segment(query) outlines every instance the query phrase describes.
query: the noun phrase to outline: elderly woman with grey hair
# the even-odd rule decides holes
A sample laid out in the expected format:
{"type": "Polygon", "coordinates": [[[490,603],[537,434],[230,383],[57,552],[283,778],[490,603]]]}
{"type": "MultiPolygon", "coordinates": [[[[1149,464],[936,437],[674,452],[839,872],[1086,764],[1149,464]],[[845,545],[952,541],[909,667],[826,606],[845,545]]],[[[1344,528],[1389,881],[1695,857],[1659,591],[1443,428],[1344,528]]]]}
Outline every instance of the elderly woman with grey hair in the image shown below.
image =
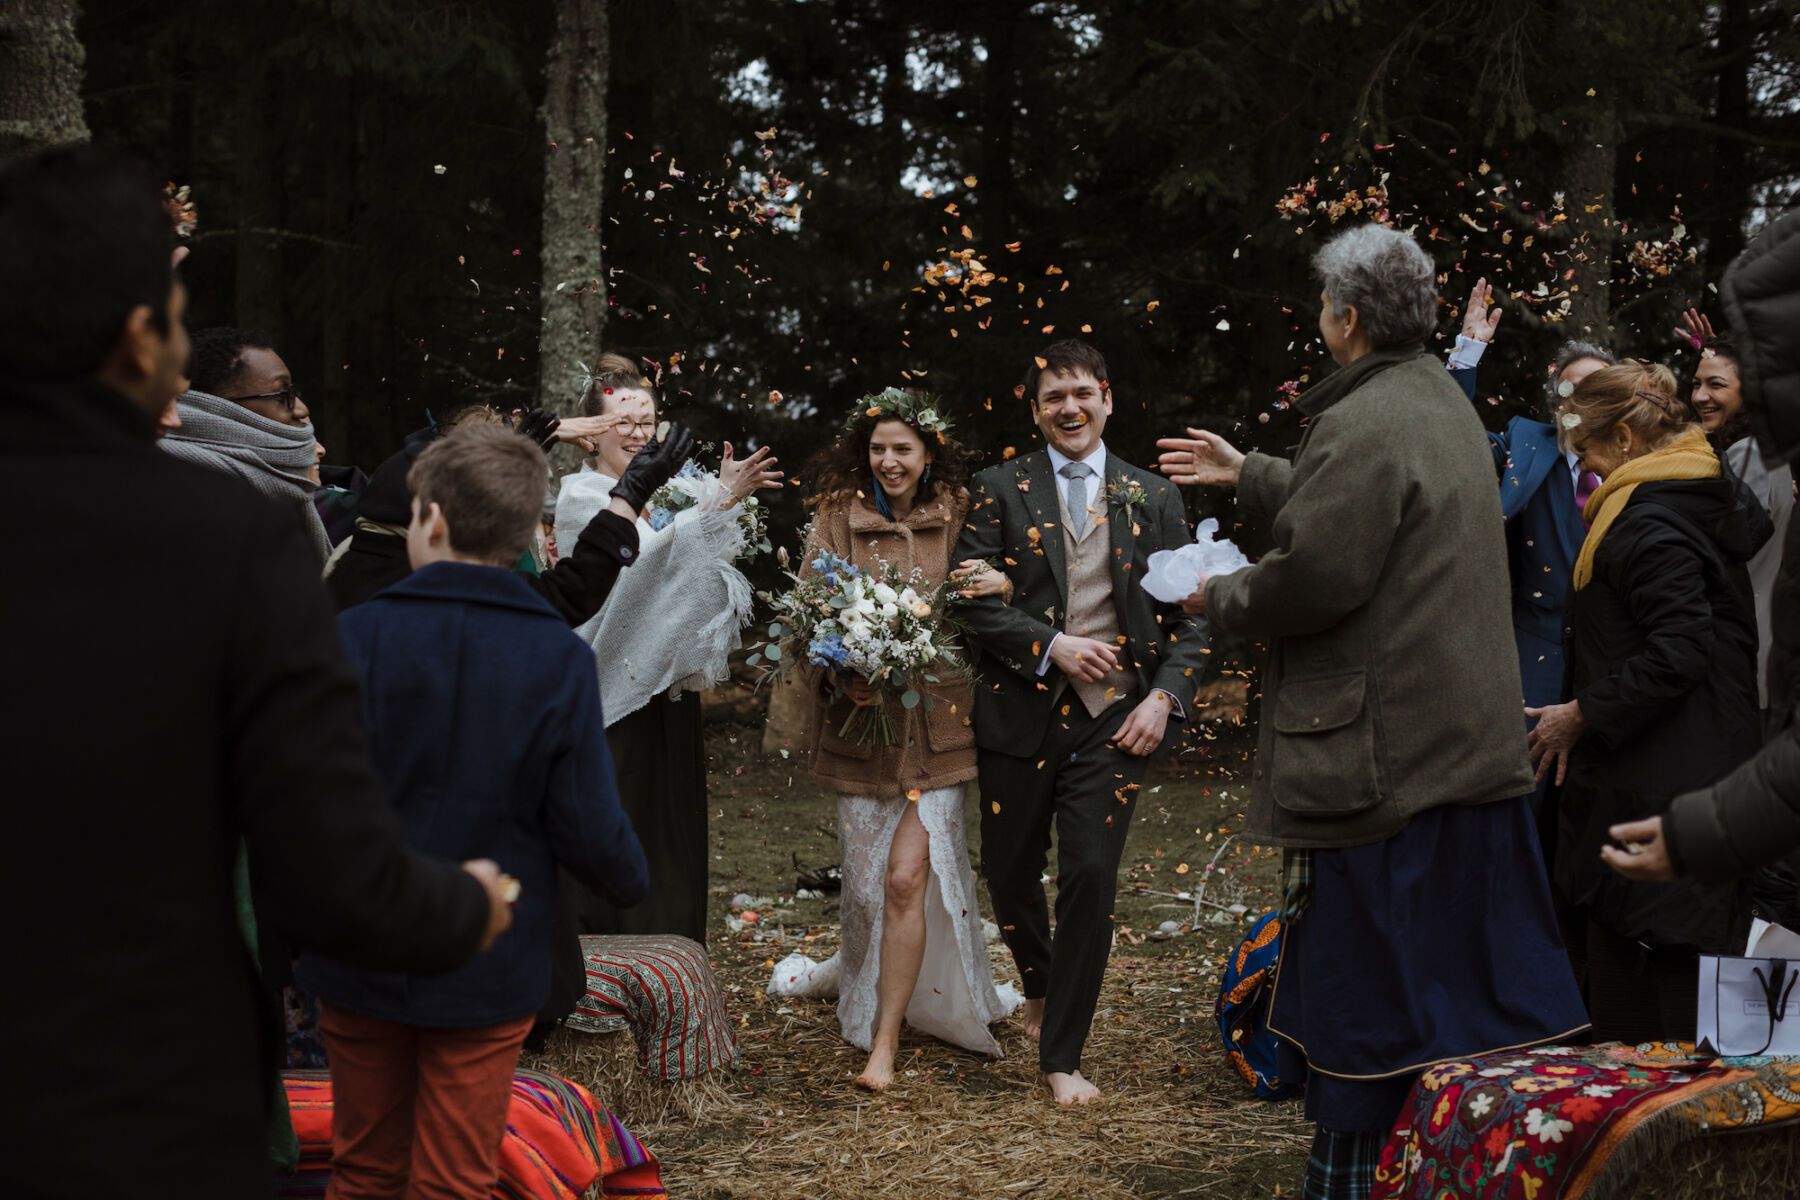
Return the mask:
{"type": "Polygon", "coordinates": [[[1252,566],[1203,581],[1185,605],[1224,631],[1270,644],[1246,835],[1284,850],[1283,946],[1268,1023],[1280,1040],[1282,1079],[1307,1079],[1306,1113],[1318,1126],[1302,1196],[1367,1198],[1382,1149],[1417,1074],[1440,1061],[1564,1040],[1588,1024],[1556,926],[1528,796],[1533,784],[1520,712],[1520,677],[1511,631],[1507,552],[1495,501],[1492,458],[1479,420],[1440,364],[1422,349],[1436,319],[1435,266],[1410,236],[1371,224],[1339,235],[1314,261],[1323,285],[1318,329],[1339,369],[1302,394],[1297,405],[1310,419],[1292,462],[1238,451],[1210,432],[1163,441],[1163,471],[1183,483],[1236,485],[1242,521],[1268,527],[1271,550],[1252,566]]]}

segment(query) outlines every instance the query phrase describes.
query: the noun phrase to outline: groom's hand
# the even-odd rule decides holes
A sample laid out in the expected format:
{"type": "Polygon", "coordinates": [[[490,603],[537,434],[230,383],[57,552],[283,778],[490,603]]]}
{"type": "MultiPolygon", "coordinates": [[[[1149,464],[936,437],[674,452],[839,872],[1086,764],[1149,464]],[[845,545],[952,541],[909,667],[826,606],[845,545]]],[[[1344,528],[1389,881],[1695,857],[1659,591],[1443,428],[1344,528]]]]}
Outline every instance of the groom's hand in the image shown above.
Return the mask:
{"type": "Polygon", "coordinates": [[[1049,652],[1051,663],[1071,679],[1089,682],[1098,682],[1117,667],[1117,653],[1113,646],[1097,640],[1063,633],[1055,638],[1049,652]]]}
{"type": "Polygon", "coordinates": [[[1168,718],[1172,709],[1172,701],[1166,692],[1154,691],[1134,708],[1112,739],[1121,750],[1136,756],[1149,756],[1158,748],[1165,734],[1168,718]]]}

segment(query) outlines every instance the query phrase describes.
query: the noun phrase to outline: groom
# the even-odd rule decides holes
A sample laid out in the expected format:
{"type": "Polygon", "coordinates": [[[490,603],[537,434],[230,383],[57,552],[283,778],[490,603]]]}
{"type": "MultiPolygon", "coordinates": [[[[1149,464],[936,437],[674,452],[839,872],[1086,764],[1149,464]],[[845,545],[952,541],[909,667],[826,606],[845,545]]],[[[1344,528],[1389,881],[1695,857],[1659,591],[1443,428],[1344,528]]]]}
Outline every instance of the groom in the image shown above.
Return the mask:
{"type": "Polygon", "coordinates": [[[989,598],[965,609],[980,672],[973,714],[981,798],[981,857],[997,920],[1022,975],[1027,1031],[1040,1038],[1040,1067],[1058,1103],[1087,1103],[1100,1093],[1078,1070],[1111,947],[1117,871],[1146,760],[1194,708],[1207,639],[1207,623],[1156,601],[1139,586],[1149,554],[1193,541],[1176,488],[1108,454],[1101,437],[1113,406],[1104,359],[1091,345],[1067,340],[1045,349],[1026,376],[1023,391],[1048,447],[978,473],[969,518],[954,557],[997,560],[1014,585],[1010,603],[989,598]],[[1052,940],[1042,877],[1053,821],[1058,835],[1056,934],[1052,940]]]}

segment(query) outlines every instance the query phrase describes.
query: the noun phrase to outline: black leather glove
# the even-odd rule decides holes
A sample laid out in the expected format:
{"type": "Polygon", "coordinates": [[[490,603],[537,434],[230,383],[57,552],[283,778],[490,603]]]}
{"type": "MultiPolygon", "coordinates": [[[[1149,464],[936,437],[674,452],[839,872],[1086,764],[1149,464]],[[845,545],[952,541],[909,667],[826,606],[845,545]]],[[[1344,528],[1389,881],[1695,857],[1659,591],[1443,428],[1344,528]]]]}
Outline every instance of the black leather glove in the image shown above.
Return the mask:
{"type": "Polygon", "coordinates": [[[635,511],[641,512],[655,491],[668,482],[693,455],[695,444],[692,434],[683,427],[671,426],[665,439],[652,441],[632,459],[624,474],[611,491],[612,496],[623,500],[635,511]]]}
{"type": "Polygon", "coordinates": [[[556,444],[556,432],[561,422],[556,416],[540,408],[533,408],[520,413],[515,417],[510,414],[506,416],[506,424],[531,440],[547,453],[556,444]]]}

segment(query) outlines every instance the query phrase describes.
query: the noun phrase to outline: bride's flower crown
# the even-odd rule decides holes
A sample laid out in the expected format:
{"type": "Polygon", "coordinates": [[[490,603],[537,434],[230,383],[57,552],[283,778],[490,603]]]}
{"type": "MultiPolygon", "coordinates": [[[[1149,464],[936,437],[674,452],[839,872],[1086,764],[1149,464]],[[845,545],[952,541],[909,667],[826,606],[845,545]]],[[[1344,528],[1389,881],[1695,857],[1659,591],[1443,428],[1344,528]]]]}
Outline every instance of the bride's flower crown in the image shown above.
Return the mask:
{"type": "Polygon", "coordinates": [[[929,394],[917,394],[895,387],[890,387],[879,392],[867,395],[860,400],[845,423],[846,429],[865,417],[896,419],[922,430],[937,434],[941,440],[948,436],[950,425],[938,412],[939,399],[929,394]]]}

